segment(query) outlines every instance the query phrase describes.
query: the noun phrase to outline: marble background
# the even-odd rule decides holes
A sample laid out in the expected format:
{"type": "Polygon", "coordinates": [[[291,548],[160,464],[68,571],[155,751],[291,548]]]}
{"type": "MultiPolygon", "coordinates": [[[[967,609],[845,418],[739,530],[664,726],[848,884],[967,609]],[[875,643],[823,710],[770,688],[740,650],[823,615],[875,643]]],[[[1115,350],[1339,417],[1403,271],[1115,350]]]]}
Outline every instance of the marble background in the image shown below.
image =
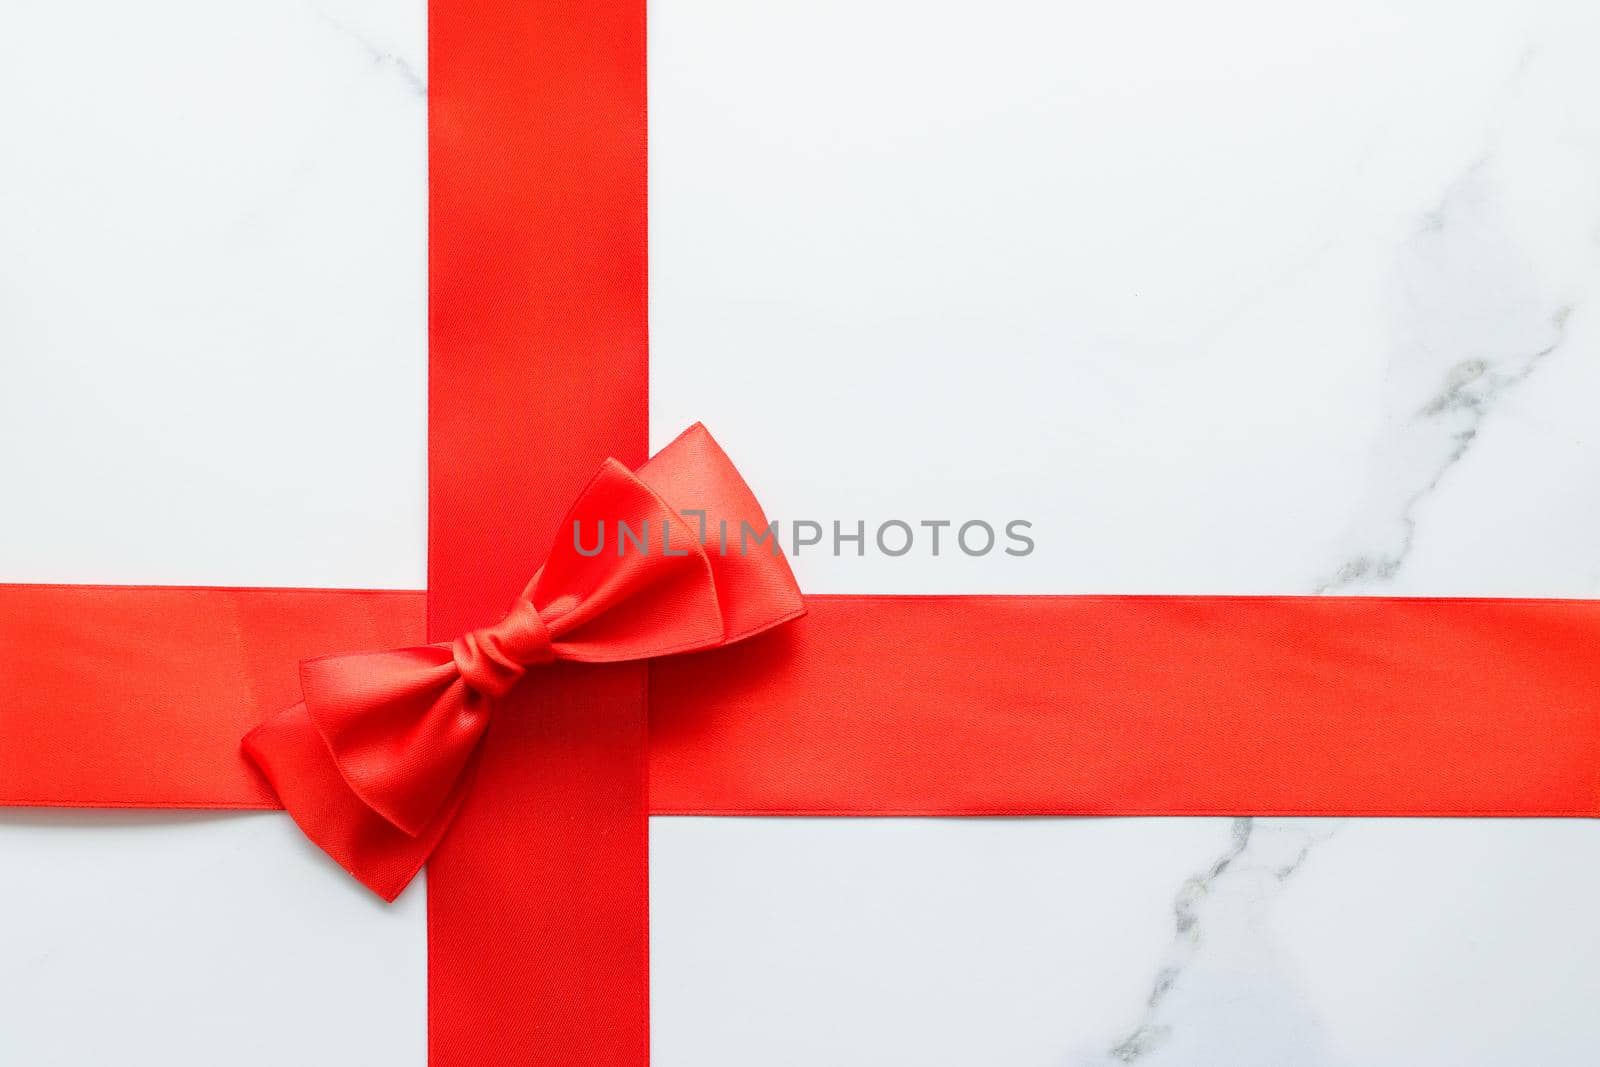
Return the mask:
{"type": "MultiPolygon", "coordinates": [[[[779,5],[663,0],[651,5],[652,420],[659,443],[696,418],[711,424],[780,519],[1030,518],[1040,545],[1031,558],[804,558],[796,568],[810,591],[1349,593],[1600,596],[1600,114],[1600,17],[1585,0],[1101,5],[817,0],[779,5]]],[[[0,499],[0,579],[417,587],[423,579],[425,17],[418,3],[150,3],[16,3],[0,13],[0,161],[0,499]]],[[[1588,822],[1443,820],[654,820],[653,1033],[658,1064],[1239,1065],[1588,1065],[1600,1060],[1600,826],[1588,822]]],[[[268,1027],[240,1062],[422,1062],[422,893],[384,911],[329,881],[277,816],[217,818],[0,815],[0,1048],[29,1063],[210,1062],[238,1026],[268,1027]]]]}

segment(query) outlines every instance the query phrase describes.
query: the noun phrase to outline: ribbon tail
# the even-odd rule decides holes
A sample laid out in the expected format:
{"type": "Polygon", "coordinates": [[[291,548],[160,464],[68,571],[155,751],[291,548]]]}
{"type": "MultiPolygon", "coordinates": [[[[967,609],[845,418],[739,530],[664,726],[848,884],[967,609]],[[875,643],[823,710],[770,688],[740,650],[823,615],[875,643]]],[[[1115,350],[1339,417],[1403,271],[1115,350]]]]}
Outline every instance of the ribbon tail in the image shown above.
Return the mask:
{"type": "Polygon", "coordinates": [[[350,788],[303,702],[273,716],[244,736],[242,753],[257,767],[306,836],[345,870],[386,901],[392,902],[417,874],[448,827],[472,777],[472,759],[437,812],[415,836],[402,831],[365,804],[350,788]]]}

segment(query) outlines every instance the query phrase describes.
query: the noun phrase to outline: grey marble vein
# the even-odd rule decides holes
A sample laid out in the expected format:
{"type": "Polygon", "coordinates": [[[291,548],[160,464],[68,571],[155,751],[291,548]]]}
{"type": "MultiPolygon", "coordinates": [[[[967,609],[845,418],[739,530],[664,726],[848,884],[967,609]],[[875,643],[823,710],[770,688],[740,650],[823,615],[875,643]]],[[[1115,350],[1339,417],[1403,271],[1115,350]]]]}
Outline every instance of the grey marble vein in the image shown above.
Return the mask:
{"type": "Polygon", "coordinates": [[[1199,905],[1218,880],[1249,846],[1254,827],[1253,818],[1237,818],[1233,820],[1230,844],[1205,872],[1186,881],[1179,890],[1173,905],[1175,936],[1168,958],[1156,975],[1143,1015],[1130,1032],[1111,1047],[1110,1054],[1119,1063],[1134,1063],[1161,1047],[1172,1035],[1172,1026],[1160,1020],[1160,1010],[1164,1001],[1181,979],[1201,941],[1199,905]]]}
{"type": "Polygon", "coordinates": [[[360,47],[375,66],[392,71],[401,79],[413,94],[425,99],[427,94],[426,80],[413,63],[394,51],[379,46],[370,36],[351,24],[319,8],[316,12],[318,19],[360,47]]]}
{"type": "Polygon", "coordinates": [[[1562,348],[1573,307],[1571,299],[1541,292],[1537,276],[1503,221],[1492,155],[1476,160],[1433,208],[1423,214],[1416,232],[1400,251],[1396,272],[1394,324],[1396,343],[1391,359],[1391,381],[1399,410],[1392,412],[1376,447],[1366,512],[1358,522],[1354,549],[1315,590],[1324,594],[1392,580],[1402,571],[1415,546],[1421,510],[1454,469],[1480,444],[1490,419],[1506,397],[1562,348]]]}
{"type": "MultiPolygon", "coordinates": [[[[1498,152],[1501,130],[1491,130],[1490,147],[1470,162],[1396,248],[1389,304],[1392,341],[1384,393],[1392,399],[1373,442],[1369,485],[1361,512],[1352,522],[1347,555],[1314,588],[1320,594],[1391,584],[1412,557],[1429,500],[1472,453],[1481,448],[1506,400],[1566,348],[1576,297],[1550,281],[1510,217],[1508,173],[1498,152]]],[[[1264,913],[1346,820],[1235,818],[1229,841],[1209,867],[1184,883],[1174,897],[1174,934],[1138,1018],[1087,1064],[1188,1063],[1203,1049],[1225,1049],[1248,1031],[1252,1045],[1271,1048],[1273,1025],[1241,1015],[1231,999],[1240,995],[1238,974],[1201,951],[1208,942],[1222,941],[1260,966],[1246,1001],[1278,1002],[1276,984],[1294,984],[1294,974],[1271,950],[1269,926],[1239,916],[1264,913]]],[[[1332,1062],[1320,1041],[1320,1021],[1301,1000],[1303,1018],[1288,1024],[1296,1036],[1286,1049],[1297,1065],[1332,1062]]],[[[1507,95],[1521,93],[1537,57],[1527,49],[1506,84],[1507,95]]]]}
{"type": "Polygon", "coordinates": [[[1223,1062],[1213,1058],[1239,1046],[1239,1035],[1249,1029],[1259,1052],[1267,1057],[1293,1055],[1296,1063],[1310,1067],[1331,1062],[1324,1050],[1321,1025],[1305,999],[1293,963],[1277,944],[1271,925],[1262,920],[1284,888],[1307,864],[1315,849],[1338,833],[1346,819],[1238,818],[1231,820],[1228,843],[1205,869],[1183,883],[1173,900],[1173,936],[1138,1019],[1100,1054],[1077,1059],[1077,1067],[1114,1067],[1121,1064],[1223,1062]],[[1246,973],[1202,950],[1218,943],[1242,952],[1252,964],[1246,973]],[[1255,1016],[1265,1007],[1277,1012],[1270,1021],[1255,1016]]]}

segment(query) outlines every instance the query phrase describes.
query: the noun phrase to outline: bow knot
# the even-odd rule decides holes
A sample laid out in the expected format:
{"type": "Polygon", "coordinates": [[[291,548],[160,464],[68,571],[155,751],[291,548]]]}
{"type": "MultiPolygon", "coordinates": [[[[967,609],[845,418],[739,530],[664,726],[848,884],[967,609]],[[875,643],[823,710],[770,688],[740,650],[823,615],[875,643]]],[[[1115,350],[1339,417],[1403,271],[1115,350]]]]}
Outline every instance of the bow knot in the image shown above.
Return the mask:
{"type": "Polygon", "coordinates": [[[467,687],[485,697],[498,698],[509,692],[525,673],[527,668],[554,661],[556,657],[549,628],[533,604],[527,598],[518,598],[512,609],[499,623],[458,637],[451,645],[452,659],[467,687]]]}
{"type": "Polygon", "coordinates": [[[495,707],[534,666],[558,660],[586,663],[633,661],[726,645],[795,618],[805,609],[786,559],[766,552],[730,553],[722,549],[722,529],[765,528],[768,522],[745,483],[704,428],[696,424],[636,472],[607,459],[568,513],[545,561],[501,621],[446,642],[388,651],[326,656],[300,664],[302,702],[262,723],[244,739],[243,749],[308,836],[355,876],[386,899],[393,899],[415,874],[447,828],[468,786],[476,751],[495,707]],[[576,541],[577,530],[612,529],[612,551],[585,551],[576,541]],[[682,516],[691,510],[701,519],[692,526],[682,516]],[[624,542],[621,529],[644,535],[624,542]]]}

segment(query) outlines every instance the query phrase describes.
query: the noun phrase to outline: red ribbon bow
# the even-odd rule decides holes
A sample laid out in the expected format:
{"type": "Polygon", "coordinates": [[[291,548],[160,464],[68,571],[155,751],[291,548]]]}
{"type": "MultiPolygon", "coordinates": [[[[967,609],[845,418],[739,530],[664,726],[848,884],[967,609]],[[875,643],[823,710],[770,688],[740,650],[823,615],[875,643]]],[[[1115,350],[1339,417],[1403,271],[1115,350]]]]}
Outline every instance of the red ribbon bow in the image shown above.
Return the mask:
{"type": "Polygon", "coordinates": [[[270,719],[245,736],[242,749],[266,777],[307,836],[354,876],[387,900],[393,900],[421,867],[448,826],[467,788],[473,759],[500,699],[532,668],[558,660],[593,663],[639,660],[731,644],[803,614],[803,600],[775,538],[757,541],[769,524],[749,489],[705,428],[697,423],[635,473],[608,459],[569,511],[548,558],[501,621],[448,642],[382,652],[326,656],[301,663],[302,702],[270,719]]]}

